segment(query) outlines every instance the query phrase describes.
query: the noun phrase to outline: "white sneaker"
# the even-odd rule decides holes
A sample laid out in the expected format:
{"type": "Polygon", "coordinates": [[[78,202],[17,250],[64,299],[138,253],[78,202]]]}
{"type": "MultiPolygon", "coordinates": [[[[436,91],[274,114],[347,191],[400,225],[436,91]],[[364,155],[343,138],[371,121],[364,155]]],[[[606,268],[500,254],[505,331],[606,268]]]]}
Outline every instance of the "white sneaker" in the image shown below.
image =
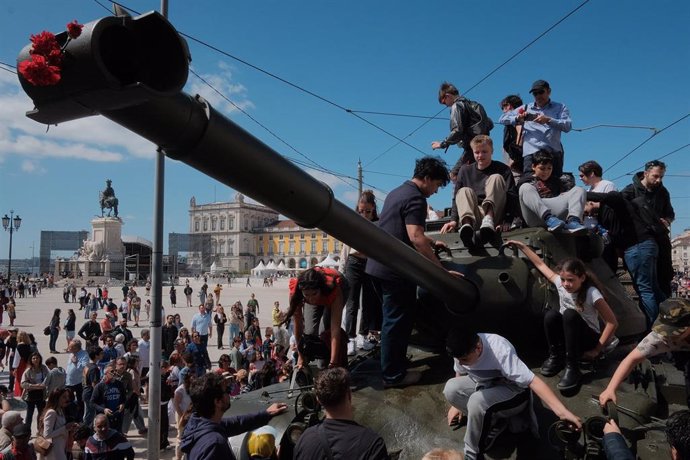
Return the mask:
{"type": "Polygon", "coordinates": [[[355,339],[351,339],[348,341],[347,348],[347,355],[350,356],[354,356],[356,353],[356,343],[355,339]]]}
{"type": "Polygon", "coordinates": [[[363,349],[364,345],[365,341],[366,343],[366,338],[362,335],[361,334],[357,334],[356,339],[355,337],[356,345],[357,349],[363,349]]]}

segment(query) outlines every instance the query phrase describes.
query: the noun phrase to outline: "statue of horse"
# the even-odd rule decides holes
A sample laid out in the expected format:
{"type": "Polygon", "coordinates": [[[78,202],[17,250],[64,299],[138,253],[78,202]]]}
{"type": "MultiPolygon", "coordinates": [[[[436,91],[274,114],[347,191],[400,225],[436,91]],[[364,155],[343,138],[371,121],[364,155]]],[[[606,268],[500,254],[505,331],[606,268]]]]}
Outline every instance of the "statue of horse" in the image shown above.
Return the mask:
{"type": "Polygon", "coordinates": [[[104,215],[104,211],[107,207],[108,211],[107,217],[111,217],[111,212],[114,213],[114,217],[118,217],[118,205],[119,201],[117,197],[113,196],[104,196],[103,192],[100,192],[99,199],[101,210],[101,217],[105,216],[104,215]]]}

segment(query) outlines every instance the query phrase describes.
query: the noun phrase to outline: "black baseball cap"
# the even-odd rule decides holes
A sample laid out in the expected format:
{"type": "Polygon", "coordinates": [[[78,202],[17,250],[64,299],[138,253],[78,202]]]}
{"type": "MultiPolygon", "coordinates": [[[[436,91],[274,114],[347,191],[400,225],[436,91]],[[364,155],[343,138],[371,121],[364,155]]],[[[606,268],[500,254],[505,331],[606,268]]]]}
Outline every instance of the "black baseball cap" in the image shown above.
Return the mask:
{"type": "Polygon", "coordinates": [[[543,80],[538,80],[533,83],[530,91],[528,92],[532,93],[536,91],[545,90],[549,90],[550,88],[549,84],[547,81],[543,80]]]}

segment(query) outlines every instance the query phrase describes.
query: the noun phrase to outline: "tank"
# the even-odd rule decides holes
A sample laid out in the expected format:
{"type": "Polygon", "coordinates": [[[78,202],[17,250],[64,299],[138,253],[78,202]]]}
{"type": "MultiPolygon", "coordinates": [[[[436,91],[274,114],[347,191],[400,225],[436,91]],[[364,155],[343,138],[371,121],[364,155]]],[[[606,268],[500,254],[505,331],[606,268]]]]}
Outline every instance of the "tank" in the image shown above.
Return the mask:
{"type": "MultiPolygon", "coordinates": [[[[447,243],[450,251],[438,255],[444,267],[464,273],[464,278],[453,277],[334,198],[332,191],[214,109],[205,99],[180,92],[187,78],[190,57],[186,44],[168,21],[154,11],[134,18],[104,18],[86,24],[82,36],[66,43],[61,83],[50,87],[35,87],[19,76],[21,84],[36,106],[26,115],[39,123],[55,124],[86,116],[101,115],[158,145],[168,157],[184,163],[295,220],[304,227],[316,227],[402,273],[419,286],[416,330],[410,348],[413,366],[425,371],[420,385],[403,389],[383,389],[377,351],[354,358],[350,365],[355,385],[354,400],[356,420],[380,433],[395,458],[418,458],[433,447],[462,448],[463,429],[451,431],[446,424],[447,405],[441,391],[446,380],[452,376],[452,360],[443,353],[443,339],[450,328],[472,326],[479,331],[499,333],[512,341],[529,366],[536,369],[546,353],[540,319],[545,308],[557,305],[557,293],[526,259],[503,245],[506,239],[520,239],[532,246],[550,267],[566,257],[578,256],[598,276],[620,324],[617,334],[622,344],[590,368],[578,393],[563,396],[568,407],[579,416],[592,419],[589,441],[596,440],[600,409],[594,399],[605,386],[618,363],[644,331],[644,316],[617,277],[600,258],[601,242],[597,236],[553,235],[541,229],[526,229],[503,234],[503,240],[470,250],[464,248],[457,234],[434,235],[447,243]],[[262,177],[272,187],[260,187],[254,177],[262,177]]],[[[682,400],[683,376],[669,364],[661,361],[653,367],[648,363],[634,374],[635,382],[620,389],[619,421],[640,458],[652,459],[669,450],[663,434],[649,430],[649,422],[658,422],[682,400]]],[[[300,375],[301,390],[289,391],[287,382],[237,397],[229,413],[244,413],[265,408],[269,403],[287,399],[294,408],[271,422],[277,432],[286,459],[300,431],[323,417],[309,389],[310,374],[300,375]]],[[[552,425],[556,418],[537,401],[534,405],[540,420],[540,440],[506,434],[490,453],[491,458],[583,458],[586,439],[571,440],[552,425]]],[[[247,458],[243,435],[231,440],[240,458],[247,458]]],[[[18,62],[29,58],[29,44],[20,53],[18,62]]],[[[545,379],[555,391],[557,378],[545,379]]]]}

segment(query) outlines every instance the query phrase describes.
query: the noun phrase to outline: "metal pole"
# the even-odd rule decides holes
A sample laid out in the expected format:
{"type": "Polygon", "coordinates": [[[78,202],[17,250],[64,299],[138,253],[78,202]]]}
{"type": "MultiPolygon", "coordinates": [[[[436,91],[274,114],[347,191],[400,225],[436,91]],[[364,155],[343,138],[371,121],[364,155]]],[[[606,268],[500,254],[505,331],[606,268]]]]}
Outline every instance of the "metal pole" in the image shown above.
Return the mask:
{"type": "Polygon", "coordinates": [[[358,160],[358,196],[357,200],[359,200],[362,195],[363,187],[363,174],[361,160],[362,159],[358,160]]]}
{"type": "MultiPolygon", "coordinates": [[[[164,200],[165,156],[161,148],[157,148],[156,158],[154,190],[154,222],[152,264],[152,315],[150,321],[150,347],[148,429],[147,439],[148,443],[147,460],[160,460],[161,429],[167,438],[168,426],[161,427],[161,370],[160,366],[162,343],[161,319],[162,315],[162,264],[163,242],[164,200]]],[[[167,19],[168,13],[168,0],[161,0],[161,15],[167,19]]]]}
{"type": "Polygon", "coordinates": [[[9,240],[8,273],[8,282],[11,287],[11,270],[12,254],[12,250],[13,230],[14,232],[13,224],[14,226],[13,217],[13,210],[11,210],[10,215],[9,230],[10,236],[9,240]]]}

